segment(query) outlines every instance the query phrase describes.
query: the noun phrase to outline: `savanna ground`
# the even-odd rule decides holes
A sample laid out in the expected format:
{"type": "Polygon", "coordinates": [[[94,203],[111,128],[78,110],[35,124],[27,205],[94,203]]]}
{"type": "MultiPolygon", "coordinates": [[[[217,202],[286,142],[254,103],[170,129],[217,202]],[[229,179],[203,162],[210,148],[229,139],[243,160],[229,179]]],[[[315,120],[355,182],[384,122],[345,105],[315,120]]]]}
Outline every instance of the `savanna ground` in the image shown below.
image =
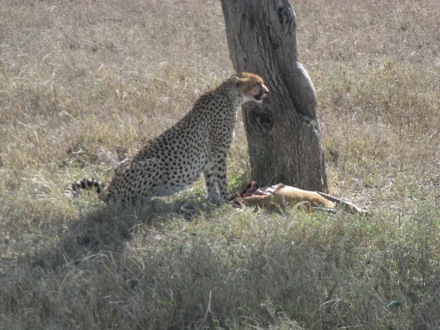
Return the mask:
{"type": "MultiPolygon", "coordinates": [[[[329,329],[346,328],[375,329],[440,329],[440,312],[440,4],[437,0],[343,1],[302,1],[293,3],[297,14],[300,59],[308,71],[317,90],[331,193],[356,202],[374,214],[366,219],[347,215],[307,214],[291,208],[281,215],[227,206],[212,208],[204,202],[202,181],[174,197],[158,200],[145,207],[126,210],[100,204],[92,192],[72,201],[63,196],[68,183],[92,175],[108,182],[116,162],[135,152],[147,141],[169,127],[189,110],[198,96],[233,73],[228,51],[220,2],[212,0],[118,1],[1,1],[0,5],[0,329],[110,329],[217,328],[329,329]]],[[[241,188],[250,177],[244,129],[239,125],[229,159],[230,190],[241,188]]]]}

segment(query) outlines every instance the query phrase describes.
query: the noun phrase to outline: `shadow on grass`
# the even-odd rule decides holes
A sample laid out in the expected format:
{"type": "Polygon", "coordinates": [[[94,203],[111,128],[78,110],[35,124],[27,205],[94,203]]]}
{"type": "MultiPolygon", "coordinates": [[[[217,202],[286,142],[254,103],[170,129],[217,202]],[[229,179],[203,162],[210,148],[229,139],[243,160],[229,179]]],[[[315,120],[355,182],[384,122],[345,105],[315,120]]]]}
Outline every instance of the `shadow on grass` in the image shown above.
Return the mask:
{"type": "MultiPolygon", "coordinates": [[[[58,241],[48,244],[32,257],[24,257],[0,279],[0,329],[19,328],[143,329],[148,328],[169,329],[221,327],[238,328],[247,321],[266,329],[272,323],[299,322],[308,328],[327,329],[368,323],[372,329],[400,328],[430,329],[438,326],[438,255],[435,246],[438,230],[438,212],[423,203],[411,214],[402,215],[400,228],[396,228],[395,213],[384,213],[367,221],[354,221],[353,217],[342,214],[313,216],[300,212],[279,214],[232,212],[227,208],[214,208],[203,201],[158,200],[144,207],[129,209],[101,206],[80,216],[63,233],[62,228],[67,221],[58,226],[58,241]],[[182,226],[182,220],[196,216],[195,225],[182,226]]],[[[298,328],[293,323],[283,328],[298,328]]]]}
{"type": "MultiPolygon", "coordinates": [[[[72,219],[61,214],[43,220],[45,235],[40,237],[47,242],[37,242],[36,246],[27,248],[20,257],[13,259],[2,258],[0,265],[0,323],[0,328],[100,328],[99,322],[110,316],[98,316],[92,313],[113,313],[113,319],[117,320],[120,310],[117,305],[109,305],[111,312],[101,306],[107,296],[112,294],[123,297],[129,297],[139,279],[130,280],[132,269],[138,269],[137,259],[133,258],[124,251],[129,243],[138,235],[177,219],[185,219],[189,221],[198,211],[205,212],[213,207],[199,200],[174,200],[170,201],[157,199],[142,207],[126,208],[102,205],[94,207],[87,206],[80,216],[72,219]],[[70,313],[75,309],[75,317],[70,313]]],[[[111,320],[108,327],[113,327],[111,320]]]]}
{"type": "Polygon", "coordinates": [[[38,253],[32,258],[23,258],[32,267],[38,266],[44,268],[59,269],[73,264],[77,265],[92,255],[103,252],[117,255],[122,253],[127,242],[131,241],[133,232],[139,227],[161,226],[161,224],[180,218],[188,221],[201,212],[208,213],[215,207],[203,200],[194,199],[188,200],[174,200],[156,199],[142,206],[127,208],[103,205],[96,209],[81,215],[78,220],[60,235],[59,243],[38,253]]]}

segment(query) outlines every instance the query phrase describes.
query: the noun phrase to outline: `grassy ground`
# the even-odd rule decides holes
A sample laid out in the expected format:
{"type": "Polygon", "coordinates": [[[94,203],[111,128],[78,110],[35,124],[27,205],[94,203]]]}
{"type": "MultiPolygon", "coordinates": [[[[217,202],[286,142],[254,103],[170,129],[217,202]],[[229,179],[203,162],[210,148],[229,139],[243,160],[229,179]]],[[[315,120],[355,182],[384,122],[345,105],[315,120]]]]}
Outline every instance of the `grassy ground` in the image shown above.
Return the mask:
{"type": "MultiPolygon", "coordinates": [[[[199,95],[233,73],[228,53],[220,4],[216,0],[117,1],[1,1],[0,5],[0,329],[92,329],[231,328],[316,329],[356,328],[377,329],[440,329],[440,38],[440,4],[437,0],[417,1],[327,1],[321,0],[294,2],[299,19],[298,33],[300,57],[317,89],[331,192],[369,209],[374,215],[367,219],[344,215],[306,214],[293,209],[279,215],[227,207],[211,208],[204,203],[202,182],[171,198],[158,200],[144,208],[125,210],[101,205],[92,193],[72,202],[62,195],[68,183],[91,174],[107,182],[117,161],[132,153],[185,114],[199,95]]],[[[250,179],[244,131],[239,125],[229,160],[229,178],[235,189],[250,179]]]]}

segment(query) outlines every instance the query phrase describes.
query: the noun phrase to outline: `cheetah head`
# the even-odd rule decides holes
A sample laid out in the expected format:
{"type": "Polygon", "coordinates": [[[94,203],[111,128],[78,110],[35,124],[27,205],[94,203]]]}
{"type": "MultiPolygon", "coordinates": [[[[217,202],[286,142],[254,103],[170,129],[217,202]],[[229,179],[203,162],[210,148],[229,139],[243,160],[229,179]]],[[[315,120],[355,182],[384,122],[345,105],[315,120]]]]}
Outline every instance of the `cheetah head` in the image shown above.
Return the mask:
{"type": "Polygon", "coordinates": [[[264,84],[264,82],[262,78],[256,74],[246,72],[242,72],[237,75],[232,76],[232,78],[236,83],[238,87],[239,95],[241,98],[241,104],[248,102],[262,103],[262,100],[269,92],[268,88],[264,84]]]}

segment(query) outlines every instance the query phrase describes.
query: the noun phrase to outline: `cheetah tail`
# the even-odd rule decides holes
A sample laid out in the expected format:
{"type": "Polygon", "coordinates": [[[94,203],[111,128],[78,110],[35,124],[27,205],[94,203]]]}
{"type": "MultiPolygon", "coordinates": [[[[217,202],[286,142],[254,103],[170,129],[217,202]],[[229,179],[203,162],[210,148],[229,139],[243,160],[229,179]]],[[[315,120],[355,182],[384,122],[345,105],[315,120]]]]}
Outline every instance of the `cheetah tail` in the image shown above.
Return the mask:
{"type": "Polygon", "coordinates": [[[84,178],[84,179],[78,181],[71,184],[71,185],[66,191],[66,195],[68,195],[72,197],[77,197],[80,195],[80,191],[83,189],[91,189],[95,188],[97,193],[100,195],[101,194],[103,190],[103,186],[101,182],[93,178],[87,178],[89,179],[84,178]]]}

